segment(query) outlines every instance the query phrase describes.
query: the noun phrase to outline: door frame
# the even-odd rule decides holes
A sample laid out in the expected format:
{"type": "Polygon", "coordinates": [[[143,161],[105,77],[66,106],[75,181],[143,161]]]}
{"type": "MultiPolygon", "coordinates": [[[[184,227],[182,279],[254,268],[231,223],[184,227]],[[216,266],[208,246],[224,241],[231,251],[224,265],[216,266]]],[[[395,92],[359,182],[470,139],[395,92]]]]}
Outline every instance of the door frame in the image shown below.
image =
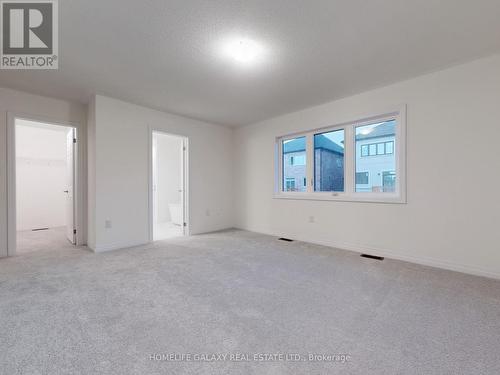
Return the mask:
{"type": "Polygon", "coordinates": [[[73,205],[74,224],[76,231],[76,246],[84,245],[85,240],[83,235],[84,219],[82,214],[84,209],[83,194],[83,180],[82,175],[83,167],[82,163],[84,158],[84,148],[81,144],[83,130],[79,123],[70,121],[62,121],[47,117],[17,112],[7,112],[7,256],[13,256],[16,254],[17,240],[16,183],[16,138],[15,123],[17,119],[21,119],[30,121],[74,128],[77,141],[75,145],[73,158],[74,182],[73,205]]]}
{"type": "Polygon", "coordinates": [[[182,165],[183,179],[183,187],[182,191],[183,199],[183,220],[184,224],[183,229],[183,236],[190,236],[190,221],[189,198],[190,194],[189,183],[189,137],[182,135],[171,133],[163,129],[149,126],[148,129],[148,209],[149,213],[148,217],[149,235],[149,242],[154,242],[154,236],[153,230],[154,222],[154,213],[153,198],[154,194],[153,187],[153,141],[154,133],[161,133],[173,137],[180,138],[183,142],[183,161],[182,165]]]}

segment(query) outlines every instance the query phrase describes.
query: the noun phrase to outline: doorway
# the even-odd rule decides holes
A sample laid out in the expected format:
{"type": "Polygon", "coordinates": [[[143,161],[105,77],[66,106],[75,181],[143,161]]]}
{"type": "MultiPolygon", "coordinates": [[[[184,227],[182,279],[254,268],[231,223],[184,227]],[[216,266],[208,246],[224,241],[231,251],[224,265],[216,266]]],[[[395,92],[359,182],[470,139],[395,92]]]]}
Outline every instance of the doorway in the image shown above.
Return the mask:
{"type": "Polygon", "coordinates": [[[14,153],[15,209],[15,243],[11,245],[17,254],[57,248],[72,247],[76,244],[75,196],[76,178],[76,146],[77,132],[75,127],[36,121],[20,118],[14,118],[14,153]]]}
{"type": "Polygon", "coordinates": [[[188,230],[187,225],[187,138],[158,131],[152,131],[151,163],[152,165],[151,172],[151,209],[152,231],[151,236],[153,241],[161,240],[186,235],[188,230]]]}

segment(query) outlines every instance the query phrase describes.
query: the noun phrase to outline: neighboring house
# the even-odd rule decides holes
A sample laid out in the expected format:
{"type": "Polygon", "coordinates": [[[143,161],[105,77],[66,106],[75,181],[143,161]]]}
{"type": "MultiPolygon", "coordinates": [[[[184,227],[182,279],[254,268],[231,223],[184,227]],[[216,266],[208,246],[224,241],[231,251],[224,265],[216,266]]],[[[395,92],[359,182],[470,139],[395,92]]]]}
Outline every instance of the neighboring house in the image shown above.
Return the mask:
{"type": "Polygon", "coordinates": [[[359,127],[356,132],[356,192],[394,192],[396,175],[395,170],[395,121],[391,120],[376,126],[359,127]]]}
{"type": "MultiPolygon", "coordinates": [[[[344,151],[343,146],[339,145],[328,138],[324,135],[320,134],[315,136],[315,191],[343,191],[344,187],[344,151]]],[[[307,183],[306,174],[306,141],[305,137],[300,137],[283,143],[283,170],[284,172],[283,191],[305,191],[307,183]]]]}
{"type": "Polygon", "coordinates": [[[344,191],[344,147],[331,140],[323,134],[314,135],[315,169],[315,191],[344,191]]]}
{"type": "Polygon", "coordinates": [[[306,148],[306,141],[305,137],[300,137],[283,143],[283,191],[298,191],[302,192],[306,191],[306,148]]]}

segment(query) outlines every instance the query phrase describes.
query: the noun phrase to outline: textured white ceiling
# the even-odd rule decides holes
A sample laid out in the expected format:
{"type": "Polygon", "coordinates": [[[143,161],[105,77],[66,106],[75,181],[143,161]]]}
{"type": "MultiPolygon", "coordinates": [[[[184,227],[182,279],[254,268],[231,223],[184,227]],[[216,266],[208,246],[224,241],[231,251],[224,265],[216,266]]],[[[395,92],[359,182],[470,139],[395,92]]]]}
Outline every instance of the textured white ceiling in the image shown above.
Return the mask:
{"type": "Polygon", "coordinates": [[[500,51],[500,0],[308,0],[230,0],[220,1],[198,0],[108,0],[104,1],[60,0],[60,58],[58,71],[0,71],[0,85],[46,95],[86,102],[92,93],[107,95],[143,105],[212,122],[233,126],[243,125],[380,86],[500,51]],[[258,41],[267,49],[266,59],[252,68],[239,66],[217,54],[220,41],[233,36],[240,36],[258,41]]]}

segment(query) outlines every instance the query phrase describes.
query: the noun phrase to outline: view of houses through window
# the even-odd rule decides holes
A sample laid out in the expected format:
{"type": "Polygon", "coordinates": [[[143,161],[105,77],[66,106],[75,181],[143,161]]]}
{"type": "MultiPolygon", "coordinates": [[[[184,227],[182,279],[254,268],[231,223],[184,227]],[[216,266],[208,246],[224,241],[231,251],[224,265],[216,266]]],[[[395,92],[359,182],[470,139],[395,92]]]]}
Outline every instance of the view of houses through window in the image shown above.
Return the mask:
{"type": "Polygon", "coordinates": [[[340,192],[344,191],[344,130],[342,129],[314,135],[314,149],[315,161],[314,165],[315,169],[314,173],[315,191],[327,191],[340,192]]]}
{"type": "Polygon", "coordinates": [[[302,136],[297,138],[283,141],[282,147],[283,149],[283,190],[289,192],[293,191],[306,192],[306,137],[302,136]]]}
{"type": "Polygon", "coordinates": [[[392,120],[379,123],[356,127],[356,171],[355,192],[394,192],[395,188],[396,172],[395,174],[396,164],[394,152],[395,138],[395,132],[396,120],[392,120]]]}

